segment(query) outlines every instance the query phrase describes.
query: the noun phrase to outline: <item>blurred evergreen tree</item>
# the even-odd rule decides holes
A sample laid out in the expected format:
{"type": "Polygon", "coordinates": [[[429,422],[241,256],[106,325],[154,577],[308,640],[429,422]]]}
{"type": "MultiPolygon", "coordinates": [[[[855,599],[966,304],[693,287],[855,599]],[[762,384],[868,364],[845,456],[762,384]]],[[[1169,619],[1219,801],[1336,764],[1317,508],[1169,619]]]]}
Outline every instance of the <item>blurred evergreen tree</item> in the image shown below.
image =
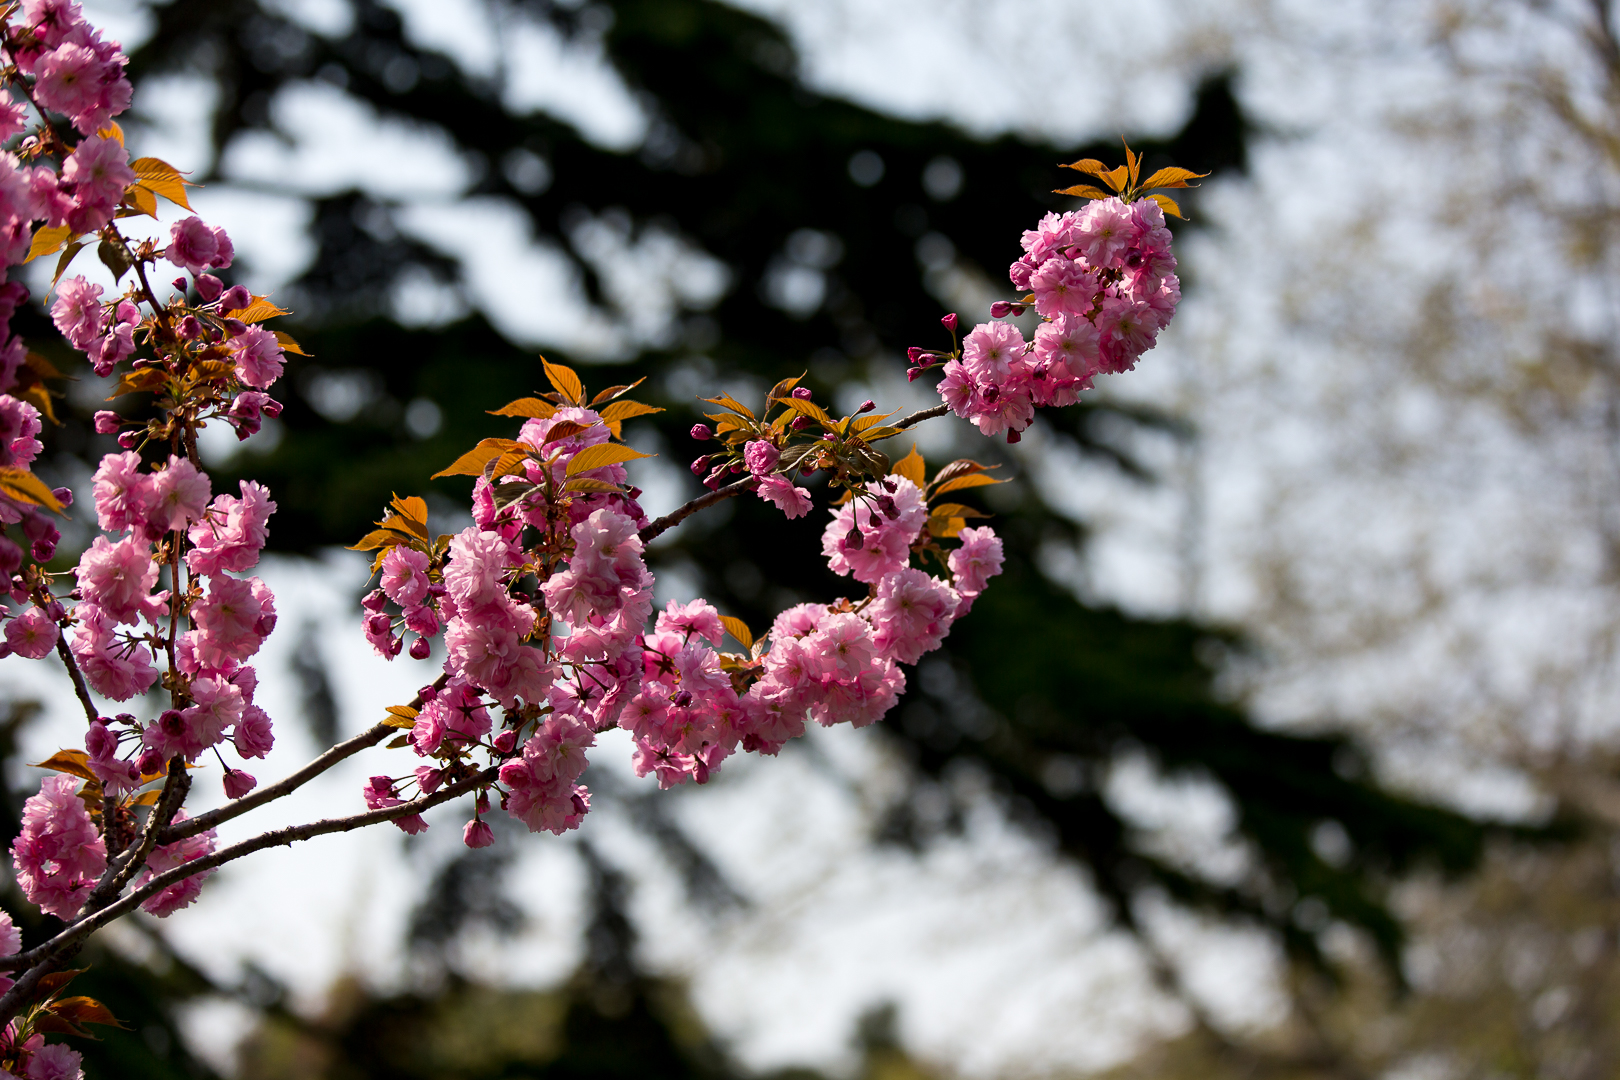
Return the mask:
{"type": "MultiPolygon", "coordinates": [[[[398,14],[375,0],[339,0],[353,16],[346,32],[324,37],[261,0],[175,0],[152,7],[156,30],[131,56],[136,85],[177,73],[211,80],[213,164],[196,179],[224,183],[220,162],[239,135],[275,130],[273,101],[284,88],[319,79],[390,117],[439,131],[469,163],[475,178],[469,193],[521,208],[537,237],[566,255],[597,310],[622,320],[640,304],[615,286],[616,264],[647,238],[676,236],[724,265],[730,284],[716,300],[675,300],[667,333],[646,336],[603,382],[650,377],[640,397],[669,408],[652,426],[676,463],[700,452],[685,432],[696,417],[690,387],[758,388],[802,369],[820,398],[848,380],[900,371],[906,345],[935,343],[943,304],[926,282],[951,265],[999,282],[1021,229],[1068,201],[1052,194],[1061,160],[1119,156],[1113,145],[1059,146],[1013,136],[978,140],[945,123],[907,121],[819,93],[799,78],[793,44],[776,24],[712,0],[606,0],[581,6],[537,0],[487,0],[503,19],[541,19],[572,40],[594,42],[649,115],[648,137],[629,151],[602,147],[548,114],[508,110],[498,82],[466,73],[447,54],[408,40],[398,14]]],[[[1046,507],[1033,485],[1018,479],[998,490],[996,526],[1007,542],[1008,572],[959,626],[882,729],[914,762],[912,794],[950,791],[942,779],[963,766],[985,773],[1007,808],[1084,864],[1127,926],[1143,890],[1273,928],[1294,955],[1320,962],[1316,933],[1331,918],[1363,928],[1391,960],[1402,936],[1383,899],[1391,876],[1426,861],[1457,871],[1477,861],[1486,827],[1382,789],[1347,739],[1266,731],[1216,693],[1209,644],[1240,645],[1227,635],[1181,620],[1146,620],[1083,604],[1038,572],[1034,555],[1044,544],[1082,545],[1083,527],[1046,507]],[[1107,766],[1125,751],[1144,752],[1166,772],[1214,778],[1233,798],[1240,835],[1260,857],[1240,882],[1213,880],[1145,843],[1098,788],[1107,766]],[[1313,843],[1325,822],[1337,822],[1342,851],[1313,843]]],[[[392,492],[423,494],[446,510],[466,496],[466,481],[424,479],[479,437],[510,431],[483,411],[537,389],[538,364],[476,313],[443,326],[408,325],[395,304],[403,281],[463,282],[467,268],[401,229],[396,201],[353,189],[311,199],[315,261],[279,299],[297,310],[289,327],[313,358],[291,357],[280,445],[237,464],[271,485],[280,508],[271,542],[297,552],[354,540],[392,492]],[[346,408],[333,408],[332,386],[344,386],[346,408]]],[[[685,524],[655,558],[695,569],[705,595],[757,627],[786,602],[835,595],[845,583],[824,569],[815,525],[789,522],[751,498],[685,524]]],[[[1249,133],[1228,76],[1216,73],[1199,89],[1186,126],[1169,140],[1133,139],[1151,167],[1170,162],[1219,175],[1244,169],[1249,133]]],[[[1093,405],[1046,416],[1058,439],[1147,477],[1117,435],[1120,423],[1174,430],[1174,420],[1093,405]]],[[[908,798],[892,814],[886,838],[920,844],[954,818],[918,814],[908,798]]],[[[55,434],[55,450],[90,455],[111,447],[77,412],[55,434]]]]}

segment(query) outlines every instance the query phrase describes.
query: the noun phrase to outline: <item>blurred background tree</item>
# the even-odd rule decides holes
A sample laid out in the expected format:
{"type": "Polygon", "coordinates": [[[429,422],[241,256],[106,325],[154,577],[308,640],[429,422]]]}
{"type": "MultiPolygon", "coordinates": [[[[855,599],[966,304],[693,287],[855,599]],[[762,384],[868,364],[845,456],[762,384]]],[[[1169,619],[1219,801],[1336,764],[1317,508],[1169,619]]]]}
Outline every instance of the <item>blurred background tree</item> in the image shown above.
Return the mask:
{"type": "MultiPolygon", "coordinates": [[[[209,148],[195,180],[229,182],[231,155],[253,137],[290,135],[280,110],[290,91],[316,86],[437,137],[468,178],[462,199],[500,212],[567,265],[590,320],[573,353],[547,349],[554,361],[613,364],[593,381],[649,380],[646,398],[670,410],[630,436],[675,465],[649,475],[649,493],[682,499],[697,489],[678,466],[703,449],[684,433],[698,417],[694,394],[721,386],[743,399],[802,369],[820,398],[921,402],[900,377],[905,346],[939,344],[938,318],[947,310],[982,319],[1023,227],[1068,202],[1052,194],[1061,160],[1119,156],[1113,144],[1063,147],[1016,135],[979,139],[948,124],[905,120],[826,95],[806,84],[787,33],[764,17],[703,0],[616,0],[588,5],[490,2],[496,19],[544,23],[578,50],[598,50],[646,115],[645,134],[631,147],[608,146],[558,117],[512,105],[503,70],[482,74],[410,35],[392,7],[349,0],[326,31],[257,0],[178,0],[153,7],[154,31],[131,57],[138,90],[178,76],[207,82],[209,148]]],[[[1376,780],[1362,746],[1342,733],[1303,735],[1264,727],[1215,680],[1246,647],[1240,637],[1192,619],[1146,619],[1078,599],[1050,568],[1085,548],[1085,523],[1050,504],[1027,456],[942,432],[919,435],[936,464],[959,452],[1002,463],[1013,480],[986,499],[1009,549],[1008,572],[912,682],[880,733],[909,765],[873,841],[925,847],[963,824],[963,774],[985,779],[1001,812],[1081,865],[1123,926],[1136,928],[1144,901],[1160,898],[1275,934],[1319,994],[1318,972],[1360,970],[1367,985],[1399,983],[1403,927],[1391,906],[1391,885],[1421,867],[1457,872],[1478,864],[1489,832],[1514,833],[1392,792],[1376,780]],[[1124,759],[1146,759],[1153,774],[1213,787],[1231,802],[1245,859],[1239,872],[1156,842],[1104,794],[1104,777],[1124,759]],[[1338,928],[1353,926],[1381,959],[1359,969],[1323,955],[1338,928]]],[[[404,200],[349,188],[307,198],[312,261],[280,295],[310,360],[293,357],[276,446],[226,463],[271,485],[280,507],[272,542],[300,554],[353,541],[392,492],[422,494],[449,527],[465,482],[423,480],[477,438],[510,428],[483,411],[535,390],[537,362],[478,308],[470,282],[488,268],[413,228],[404,200]]],[[[758,626],[785,604],[836,594],[811,528],[740,499],[686,525],[652,553],[656,570],[758,626]]],[[[256,1037],[265,1061],[374,1061],[389,1031],[430,1031],[490,999],[450,978],[441,996],[377,1002],[355,987],[318,1032],[283,1009],[256,1037]]],[[[1183,417],[1112,402],[1042,418],[1041,451],[1101,458],[1147,485],[1160,479],[1139,448],[1198,439],[1183,417]]],[[[1253,133],[1233,92],[1235,72],[1209,71],[1178,134],[1157,140],[1130,136],[1151,167],[1168,162],[1232,177],[1248,168],[1253,133]]],[[[569,990],[505,997],[499,1008],[532,1009],[547,1038],[515,1051],[569,1074],[627,1073],[572,1046],[604,976],[598,956],[569,990]]],[[[447,940],[466,917],[501,927],[499,851],[446,864],[417,924],[417,945],[447,940]]],[[[718,1076],[731,1067],[698,1036],[670,1034],[686,1021],[638,970],[629,1012],[673,1045],[684,1069],[718,1076]]],[[[695,904],[720,904],[728,886],[701,850],[654,808],[638,817],[681,867],[695,904]]],[[[1350,1068],[1329,1023],[1258,1049],[1296,1067],[1350,1068]]],[[[109,448],[88,431],[88,409],[66,409],[51,450],[89,458],[109,448]]],[[[315,730],[337,730],[317,652],[300,665],[315,730]]],[[[600,921],[609,910],[615,870],[592,856],[600,921]]],[[[1178,958],[1159,953],[1159,976],[1180,993],[1178,958]]],[[[1230,1053],[1229,1039],[1201,1020],[1197,1036],[1230,1053]]],[[[1190,274],[1188,296],[1212,284],[1190,274]]]]}

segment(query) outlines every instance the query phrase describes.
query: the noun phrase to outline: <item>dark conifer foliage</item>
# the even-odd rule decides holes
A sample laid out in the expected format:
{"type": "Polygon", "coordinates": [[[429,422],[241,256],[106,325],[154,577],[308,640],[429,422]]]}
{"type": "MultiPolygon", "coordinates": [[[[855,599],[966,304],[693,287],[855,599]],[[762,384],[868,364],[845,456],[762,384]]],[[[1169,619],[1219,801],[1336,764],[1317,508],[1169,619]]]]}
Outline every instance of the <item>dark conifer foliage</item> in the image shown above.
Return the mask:
{"type": "MultiPolygon", "coordinates": [[[[352,30],[324,39],[252,0],[176,0],[156,7],[156,34],[131,57],[134,78],[201,72],[219,88],[211,124],[216,156],[240,133],[270,128],[274,94],[302,80],[325,80],[389,116],[441,129],[471,165],[475,194],[506,199],[575,264],[585,296],[611,314],[622,304],[581,238],[584,223],[609,221],[631,242],[655,230],[680,237],[724,265],[730,284],[715,302],[677,305],[668,335],[643,342],[610,373],[586,371],[595,386],[650,376],[644,399],[668,407],[657,428],[677,464],[700,452],[686,434],[697,412],[673,390],[694,366],[708,381],[746,379],[760,387],[803,370],[821,399],[842,381],[885,365],[900,371],[906,345],[939,345],[940,300],[924,286],[925,267],[956,260],[1001,283],[1021,229],[1070,202],[1049,192],[1063,181],[1056,164],[1084,155],[1119,158],[1117,143],[1059,147],[1012,136],[980,141],[947,124],[900,119],[822,94],[800,81],[792,43],[775,24],[711,0],[614,0],[582,6],[512,0],[504,7],[549,20],[565,34],[594,40],[651,117],[648,139],[628,152],[603,148],[555,117],[508,113],[494,84],[463,73],[447,55],[410,43],[395,12],[371,0],[351,0],[352,30]],[[788,269],[816,285],[803,305],[786,304],[771,286],[788,269]]],[[[1030,484],[1003,487],[995,524],[1007,541],[1008,568],[882,728],[911,757],[918,791],[960,767],[983,769],[1009,808],[1083,864],[1126,922],[1140,890],[1157,887],[1181,901],[1272,926],[1297,954],[1316,957],[1313,922],[1294,918],[1302,898],[1369,932],[1390,957],[1401,937],[1382,899],[1389,876],[1428,860],[1458,870],[1477,858],[1485,829],[1455,814],[1415,804],[1374,784],[1348,741],[1260,731],[1242,710],[1217,698],[1203,645],[1223,636],[1187,622],[1143,620],[1082,604],[1035,569],[1041,543],[1081,543],[1083,528],[1046,508],[1030,484]],[[1259,867],[1241,883],[1215,883],[1150,852],[1097,788],[1109,763],[1126,750],[1142,751],[1168,772],[1210,776],[1230,793],[1259,867]],[[1322,821],[1337,821],[1351,842],[1345,857],[1324,858],[1310,843],[1322,821]]],[[[509,424],[483,412],[537,388],[539,365],[476,314],[441,328],[407,328],[392,319],[391,296],[405,273],[455,285],[465,268],[398,229],[393,206],[377,195],[350,190],[312,200],[316,261],[282,299],[297,310],[288,327],[314,358],[291,357],[280,447],[250,464],[280,505],[270,543],[298,551],[354,541],[393,492],[424,494],[443,507],[466,498],[466,481],[424,479],[481,436],[509,433],[509,424]],[[361,405],[339,420],[321,413],[319,388],[336,373],[363,391],[361,405]],[[444,420],[437,432],[410,431],[404,413],[419,398],[434,402],[444,420]]],[[[840,587],[819,556],[819,526],[788,522],[754,500],[739,500],[707,522],[695,518],[659,557],[685,559],[703,572],[705,595],[759,627],[783,601],[833,596],[840,587]]],[[[1224,176],[1243,172],[1249,132],[1228,73],[1212,73],[1195,95],[1185,127],[1169,140],[1131,139],[1150,167],[1172,163],[1224,176]]],[[[1151,479],[1113,439],[1097,406],[1047,417],[1062,437],[1151,479]]],[[[902,803],[892,816],[889,838],[926,843],[929,828],[902,803]]],[[[1109,421],[1175,427],[1168,418],[1110,413],[1109,421]]],[[[80,427],[63,430],[62,447],[92,446],[80,427]]]]}

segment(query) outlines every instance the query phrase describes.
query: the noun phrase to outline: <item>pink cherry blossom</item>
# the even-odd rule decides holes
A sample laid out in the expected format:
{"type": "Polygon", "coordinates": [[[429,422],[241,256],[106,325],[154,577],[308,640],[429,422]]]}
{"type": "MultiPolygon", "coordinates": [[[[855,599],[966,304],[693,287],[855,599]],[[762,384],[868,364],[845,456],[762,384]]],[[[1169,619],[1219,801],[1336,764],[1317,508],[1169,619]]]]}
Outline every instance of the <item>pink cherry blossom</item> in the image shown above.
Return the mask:
{"type": "Polygon", "coordinates": [[[244,580],[221,575],[209,578],[208,593],[192,608],[192,619],[197,631],[195,645],[199,662],[206,667],[221,667],[230,661],[240,661],[254,654],[274,627],[276,619],[273,596],[267,586],[258,578],[244,580]]]}
{"type": "Polygon", "coordinates": [[[166,592],[157,596],[150,595],[158,579],[159,568],[152,558],[151,546],[143,536],[131,535],[116,543],[109,542],[105,536],[97,536],[91,546],[81,557],[76,573],[83,598],[117,623],[135,624],[143,616],[153,618],[167,613],[166,592]]]}
{"type": "Polygon", "coordinates": [[[726,632],[717,609],[706,601],[697,599],[683,605],[671,599],[655,621],[655,632],[661,634],[674,634],[688,641],[694,635],[708,640],[711,644],[720,645],[726,632]]]}
{"type": "Polygon", "coordinates": [[[169,262],[195,275],[209,269],[230,267],[234,254],[233,247],[224,229],[208,225],[195,215],[174,223],[171,227],[171,242],[162,254],[169,262]]]}
{"type": "Polygon", "coordinates": [[[106,848],[77,792],[78,782],[70,776],[54,775],[43,779],[40,792],[24,802],[21,831],[11,847],[18,883],[27,897],[47,913],[67,920],[74,916],[106,866],[106,848]]]}
{"type": "MultiPolygon", "coordinates": [[[[214,829],[209,829],[173,843],[156,847],[136,881],[137,888],[159,875],[180,867],[214,853],[216,837],[214,829]]],[[[203,882],[215,872],[215,868],[208,868],[168,886],[142,902],[141,909],[158,917],[165,917],[190,905],[200,893],[203,882]]],[[[189,816],[181,809],[175,813],[174,823],[184,822],[189,816]]]]}
{"type": "Polygon", "coordinates": [[[149,645],[120,638],[115,620],[91,603],[81,603],[72,611],[79,624],[70,648],[82,672],[92,688],[104,696],[121,702],[144,692],[157,680],[158,673],[152,662],[152,654],[149,645]]]}
{"type": "Polygon", "coordinates": [[[141,471],[142,462],[138,452],[128,451],[105,455],[93,476],[93,497],[96,505],[99,525],[105,531],[115,533],[130,529],[144,528],[155,512],[158,497],[152,476],[141,471]]]}
{"type": "Polygon", "coordinates": [[[420,604],[426,596],[430,582],[427,574],[429,560],[426,554],[403,544],[397,544],[390,547],[383,560],[380,585],[386,595],[402,607],[420,604]]]}
{"type": "Polygon", "coordinates": [[[756,476],[767,476],[776,466],[781,456],[780,450],[771,442],[764,440],[753,440],[746,444],[744,450],[744,461],[749,472],[756,476]]]}
{"type": "Polygon", "coordinates": [[[948,632],[960,598],[949,586],[917,569],[905,568],[885,576],[879,583],[874,601],[864,612],[875,631],[874,639],[877,649],[886,656],[905,663],[915,663],[923,654],[939,647],[948,632]]]}
{"type": "Polygon", "coordinates": [[[58,626],[45,612],[36,606],[32,606],[9,621],[5,628],[5,641],[13,652],[28,659],[41,659],[55,649],[60,633],[58,626]]]}
{"type": "Polygon", "coordinates": [[[207,575],[251,569],[256,563],[268,536],[267,523],[276,506],[263,486],[253,481],[240,481],[240,498],[227,495],[217,496],[210,505],[205,518],[189,528],[188,537],[194,546],[186,556],[186,562],[192,573],[207,575]]]}
{"type": "Polygon", "coordinates": [[[168,466],[151,477],[152,505],[146,521],[153,532],[160,535],[167,531],[184,529],[202,518],[211,497],[211,481],[207,473],[200,470],[186,458],[171,455],[168,466]]]}
{"type": "Polygon", "coordinates": [[[42,1046],[32,1052],[25,1074],[25,1080],[83,1080],[81,1053],[61,1043],[55,1043],[42,1046]]]}
{"type": "Polygon", "coordinates": [[[1003,565],[1003,549],[1001,541],[990,527],[963,528],[958,535],[960,546],[948,554],[947,563],[955,579],[957,591],[964,597],[972,598],[985,590],[989,578],[1000,573],[1003,565]]]}
{"type": "Polygon", "coordinates": [[[42,429],[40,414],[32,404],[7,395],[0,395],[0,465],[26,468],[43,448],[37,437],[42,429]]]}
{"type": "Polygon", "coordinates": [[[75,275],[62,280],[57,287],[57,298],[51,308],[52,319],[57,328],[75,348],[81,351],[87,350],[100,334],[103,320],[103,309],[100,299],[103,292],[102,286],[90,284],[83,276],[75,275]]]}
{"type": "Polygon", "coordinates": [[[807,489],[793,485],[790,481],[781,476],[766,476],[761,479],[756,492],[763,499],[774,504],[788,519],[796,519],[804,516],[811,510],[813,505],[810,493],[807,489]]]}
{"type": "Polygon", "coordinates": [[[236,365],[237,375],[244,384],[261,389],[268,389],[283,373],[285,361],[281,344],[272,332],[258,326],[250,326],[227,344],[236,365]]]}
{"type": "Polygon", "coordinates": [[[1019,329],[1010,323],[994,322],[977,325],[964,339],[962,363],[970,375],[979,380],[998,382],[1008,377],[1014,363],[1026,352],[1026,343],[1019,329]]]}
{"type": "Polygon", "coordinates": [[[129,165],[128,154],[117,140],[93,135],[81,142],[64,164],[60,180],[74,189],[74,203],[67,216],[67,224],[75,232],[93,232],[107,224],[126,187],[136,179],[129,165]]]}

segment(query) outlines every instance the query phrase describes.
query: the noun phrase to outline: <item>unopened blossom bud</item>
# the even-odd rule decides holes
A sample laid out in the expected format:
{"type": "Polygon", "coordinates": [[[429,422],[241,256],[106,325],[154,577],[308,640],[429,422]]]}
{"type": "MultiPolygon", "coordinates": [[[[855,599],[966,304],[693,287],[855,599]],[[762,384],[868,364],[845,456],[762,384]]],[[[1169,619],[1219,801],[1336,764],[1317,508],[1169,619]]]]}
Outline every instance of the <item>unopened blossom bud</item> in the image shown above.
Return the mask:
{"type": "Polygon", "coordinates": [[[748,471],[755,475],[761,476],[768,475],[776,466],[781,456],[778,448],[768,440],[749,440],[744,449],[744,458],[748,471]]]}
{"type": "Polygon", "coordinates": [[[251,295],[247,289],[239,284],[224,291],[219,300],[221,311],[234,311],[247,308],[251,302],[251,295]]]}
{"type": "Polygon", "coordinates": [[[858,407],[857,414],[864,414],[875,410],[876,406],[875,400],[867,399],[858,407]]]}
{"type": "Polygon", "coordinates": [[[490,846],[495,840],[490,826],[478,818],[468,822],[464,828],[464,842],[467,847],[476,849],[490,846]]]}
{"type": "Polygon", "coordinates": [[[203,329],[202,324],[195,316],[187,315],[177,324],[176,331],[183,340],[193,340],[202,335],[203,329]]]}
{"type": "Polygon", "coordinates": [[[117,432],[121,424],[121,419],[118,413],[108,410],[99,410],[94,415],[94,426],[96,434],[113,434],[117,432]]]}
{"type": "Polygon", "coordinates": [[[1015,429],[1009,429],[1007,433],[1007,444],[1015,444],[1021,441],[1021,432],[1015,429]]]}
{"type": "Polygon", "coordinates": [[[127,450],[134,450],[140,441],[140,432],[136,431],[128,431],[119,435],[117,440],[120,446],[127,450]]]}
{"type": "Polygon", "coordinates": [[[862,548],[864,543],[864,538],[859,527],[851,528],[846,535],[844,542],[845,550],[858,550],[862,548]]]}
{"type": "Polygon", "coordinates": [[[431,645],[426,638],[419,636],[412,642],[408,652],[412,658],[418,660],[426,660],[431,654],[431,645]]]}
{"type": "Polygon", "coordinates": [[[223,778],[223,784],[228,799],[238,799],[245,795],[256,787],[257,781],[254,776],[242,770],[232,768],[226,771],[223,778]]]}
{"type": "Polygon", "coordinates": [[[378,588],[373,590],[361,599],[361,603],[363,608],[374,613],[379,613],[385,610],[387,603],[387,598],[382,589],[378,588]]]}
{"type": "Polygon", "coordinates": [[[111,732],[103,720],[99,719],[89,726],[85,739],[85,748],[92,759],[101,760],[109,759],[117,753],[118,738],[111,732]]]}
{"type": "Polygon", "coordinates": [[[627,498],[634,500],[639,499],[643,493],[643,490],[638,487],[632,486],[626,491],[627,498]]]}
{"type": "Polygon", "coordinates": [[[958,324],[958,316],[954,313],[949,313],[940,320],[942,324],[952,335],[956,332],[958,324]]]}
{"type": "Polygon", "coordinates": [[[171,284],[179,291],[183,294],[187,291],[188,285],[187,280],[183,275],[173,280],[171,284]]]}
{"type": "Polygon", "coordinates": [[[391,658],[399,655],[403,648],[404,642],[403,637],[390,637],[388,643],[388,653],[391,658]]]}
{"type": "Polygon", "coordinates": [[[424,794],[431,794],[440,787],[444,779],[444,770],[425,765],[415,768],[415,775],[420,791],[424,794]]]}
{"type": "Polygon", "coordinates": [[[447,587],[441,582],[433,582],[428,587],[427,593],[430,598],[437,599],[446,595],[447,591],[447,587]]]}
{"type": "Polygon", "coordinates": [[[52,494],[63,507],[68,507],[72,505],[74,497],[72,490],[66,487],[58,487],[52,489],[52,494]]]}
{"type": "Polygon", "coordinates": [[[825,432],[822,436],[823,441],[837,442],[838,436],[832,432],[825,432]]]}
{"type": "MultiPolygon", "coordinates": [[[[52,599],[45,605],[43,609],[47,617],[54,622],[59,622],[66,616],[66,609],[58,600],[52,599]]],[[[121,714],[121,716],[125,716],[129,714],[121,714]]],[[[133,723],[133,718],[129,721],[133,723]]]]}
{"type": "Polygon", "coordinates": [[[691,462],[690,469],[694,476],[699,476],[708,468],[709,462],[709,456],[705,455],[696,458],[691,462]]]}
{"type": "Polygon", "coordinates": [[[1033,379],[1040,380],[1044,380],[1049,372],[1049,366],[1043,362],[1035,366],[1031,374],[1033,379]]]}
{"type": "Polygon", "coordinates": [[[508,754],[512,752],[516,744],[517,731],[513,729],[504,729],[494,737],[493,742],[494,747],[499,753],[508,754]]]}
{"type": "Polygon", "coordinates": [[[487,814],[491,806],[491,802],[488,790],[479,791],[475,804],[475,814],[480,815],[487,814]]]}
{"type": "Polygon", "coordinates": [[[922,374],[924,369],[920,367],[915,367],[908,369],[907,374],[908,382],[913,382],[922,374]]]}
{"type": "Polygon", "coordinates": [[[228,335],[233,338],[241,336],[245,333],[247,328],[246,324],[239,320],[226,318],[222,320],[222,324],[228,335]]]}
{"type": "Polygon", "coordinates": [[[801,415],[796,417],[790,423],[790,429],[797,431],[803,431],[809,426],[810,422],[808,417],[801,415]]]}
{"type": "Polygon", "coordinates": [[[884,516],[891,520],[897,519],[899,515],[899,511],[896,502],[892,497],[886,496],[881,496],[878,500],[878,506],[884,516]]]}
{"type": "Polygon", "coordinates": [[[915,364],[920,363],[925,355],[925,350],[917,346],[912,346],[907,349],[907,358],[910,363],[915,364]]]}
{"type": "Polygon", "coordinates": [[[113,718],[113,722],[132,727],[136,725],[137,719],[135,715],[130,713],[120,713],[113,718]]]}
{"type": "Polygon", "coordinates": [[[709,427],[700,423],[694,425],[690,430],[690,437],[696,441],[706,441],[712,437],[712,433],[709,427]]]}
{"type": "Polygon", "coordinates": [[[208,274],[198,274],[195,279],[196,289],[205,303],[211,303],[218,299],[224,289],[224,284],[219,278],[208,274]]]}
{"type": "Polygon", "coordinates": [[[364,621],[368,632],[380,638],[391,633],[392,623],[390,616],[385,613],[378,613],[366,617],[364,621]]]}
{"type": "Polygon", "coordinates": [[[144,749],[137,760],[137,767],[143,776],[149,776],[163,772],[165,767],[164,759],[158,750],[149,747],[144,749]]]}
{"type": "Polygon", "coordinates": [[[690,706],[693,700],[693,694],[688,690],[683,689],[676,694],[672,700],[673,704],[678,707],[685,708],[690,706]]]}
{"type": "Polygon", "coordinates": [[[804,400],[808,400],[812,397],[812,393],[809,388],[800,386],[795,388],[792,392],[792,396],[797,399],[804,400]]]}
{"type": "Polygon", "coordinates": [[[895,479],[891,476],[883,478],[880,482],[880,486],[886,491],[892,494],[897,490],[898,485],[895,479]]]}
{"type": "Polygon", "coordinates": [[[999,399],[1001,392],[998,386],[992,385],[987,387],[983,394],[984,400],[988,403],[992,403],[999,399]]]}
{"type": "Polygon", "coordinates": [[[417,696],[424,704],[433,701],[438,695],[438,689],[431,684],[422,687],[418,692],[417,696]]]}
{"type": "Polygon", "coordinates": [[[704,478],[702,482],[704,486],[712,490],[717,490],[721,483],[727,470],[726,466],[720,466],[715,469],[704,478]]]}

